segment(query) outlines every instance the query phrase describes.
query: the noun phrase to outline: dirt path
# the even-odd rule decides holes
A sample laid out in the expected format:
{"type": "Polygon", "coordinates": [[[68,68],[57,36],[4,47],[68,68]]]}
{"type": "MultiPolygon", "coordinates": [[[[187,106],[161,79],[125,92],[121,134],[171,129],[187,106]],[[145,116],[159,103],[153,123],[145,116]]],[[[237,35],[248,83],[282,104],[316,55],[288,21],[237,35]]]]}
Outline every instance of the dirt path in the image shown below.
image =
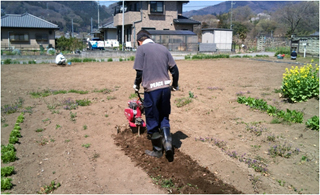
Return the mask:
{"type": "MultiPolygon", "coordinates": [[[[139,194],[148,193],[212,193],[200,190],[221,185],[219,193],[304,193],[319,194],[319,133],[306,128],[305,124],[271,124],[272,118],[265,113],[251,110],[244,105],[237,103],[237,93],[243,93],[247,96],[264,99],[281,110],[290,109],[304,112],[304,122],[315,115],[319,115],[319,101],[313,98],[307,102],[294,104],[285,103],[273,89],[280,89],[284,68],[290,68],[291,64],[265,62],[246,59],[218,59],[195,61],[177,61],[180,72],[180,90],[171,95],[172,113],[170,117],[176,152],[175,160],[171,163],[166,162],[164,158],[158,161],[151,159],[149,163],[140,161],[147,158],[142,152],[150,147],[144,133],[140,138],[126,130],[128,126],[124,113],[129,97],[133,92],[132,85],[135,73],[132,68],[133,62],[74,63],[70,66],[60,67],[53,64],[21,65],[1,65],[1,105],[12,104],[20,97],[24,98],[23,109],[32,108],[32,113],[25,113],[25,121],[21,125],[21,133],[20,144],[15,144],[18,160],[1,166],[14,165],[16,174],[10,176],[15,187],[5,192],[16,193],[37,193],[43,186],[48,185],[53,181],[62,183],[60,187],[53,192],[59,194],[73,194],[86,193],[90,194],[131,193],[139,194]],[[279,146],[290,143],[292,150],[299,148],[300,152],[288,158],[268,156],[268,150],[275,145],[279,146]],[[75,90],[88,91],[88,94],[68,93],[32,99],[30,92],[40,92],[46,89],[53,90],[75,90]],[[62,103],[69,100],[91,100],[90,106],[80,106],[75,110],[64,110],[62,103]],[[257,172],[239,159],[243,155],[245,159],[258,160],[266,169],[266,173],[257,172]],[[175,100],[191,95],[195,95],[191,103],[180,108],[176,106],[175,100]],[[262,129],[262,134],[258,136],[248,130],[247,125],[262,129]],[[192,164],[181,164],[181,171],[190,166],[184,174],[179,173],[180,168],[175,167],[180,163],[183,158],[192,164]],[[192,177],[196,177],[208,186],[200,186],[192,177]],[[117,127],[121,129],[121,133],[117,134],[117,127]],[[275,141],[270,141],[267,137],[273,137],[275,141]],[[239,158],[232,158],[230,154],[234,154],[239,158]],[[301,160],[303,156],[308,157],[306,161],[301,160]],[[161,166],[169,169],[157,170],[161,166]],[[167,187],[160,187],[166,181],[167,187]],[[196,174],[190,170],[199,170],[196,174]],[[76,115],[73,122],[71,115],[76,115]],[[43,128],[42,132],[35,131],[43,128]],[[172,174],[165,174],[165,170],[172,174]]],[[[8,144],[9,135],[19,114],[18,112],[10,115],[2,115],[1,144],[8,144]]]]}

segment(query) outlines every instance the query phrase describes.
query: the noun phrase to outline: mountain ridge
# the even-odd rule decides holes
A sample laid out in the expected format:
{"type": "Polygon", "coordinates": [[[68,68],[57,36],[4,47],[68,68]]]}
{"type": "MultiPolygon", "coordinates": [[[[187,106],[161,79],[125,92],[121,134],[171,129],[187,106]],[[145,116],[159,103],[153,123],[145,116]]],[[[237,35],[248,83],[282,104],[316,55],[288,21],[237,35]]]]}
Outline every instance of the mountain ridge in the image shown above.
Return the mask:
{"type": "MultiPolygon", "coordinates": [[[[233,1],[233,9],[243,6],[249,6],[253,12],[253,13],[257,14],[263,12],[272,12],[276,11],[280,7],[290,3],[298,3],[301,1],[233,1]]],[[[231,1],[226,1],[215,5],[206,7],[198,10],[192,10],[187,12],[183,12],[183,16],[190,17],[194,16],[195,15],[209,15],[207,14],[215,15],[229,12],[231,8],[231,1]]]]}

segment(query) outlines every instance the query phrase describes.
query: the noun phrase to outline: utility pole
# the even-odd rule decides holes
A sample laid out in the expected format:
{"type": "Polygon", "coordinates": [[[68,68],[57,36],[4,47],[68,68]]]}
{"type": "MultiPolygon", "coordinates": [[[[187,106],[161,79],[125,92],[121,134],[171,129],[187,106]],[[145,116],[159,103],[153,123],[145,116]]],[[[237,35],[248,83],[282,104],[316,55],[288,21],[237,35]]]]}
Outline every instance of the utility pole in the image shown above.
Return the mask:
{"type": "Polygon", "coordinates": [[[92,33],[92,16],[91,19],[91,26],[90,33],[92,33]]]}
{"type": "Polygon", "coordinates": [[[231,1],[231,16],[230,29],[233,29],[232,22],[232,14],[233,4],[236,4],[232,2],[234,1],[231,1]]]}
{"type": "Polygon", "coordinates": [[[122,2],[122,50],[123,52],[124,44],[124,8],[125,10],[124,5],[124,0],[122,2]]]}
{"type": "Polygon", "coordinates": [[[100,19],[99,14],[99,0],[98,1],[98,30],[99,28],[99,17],[100,19]]]}
{"type": "Polygon", "coordinates": [[[73,31],[74,33],[73,24],[73,18],[72,21],[72,39],[74,36],[73,31]]]}

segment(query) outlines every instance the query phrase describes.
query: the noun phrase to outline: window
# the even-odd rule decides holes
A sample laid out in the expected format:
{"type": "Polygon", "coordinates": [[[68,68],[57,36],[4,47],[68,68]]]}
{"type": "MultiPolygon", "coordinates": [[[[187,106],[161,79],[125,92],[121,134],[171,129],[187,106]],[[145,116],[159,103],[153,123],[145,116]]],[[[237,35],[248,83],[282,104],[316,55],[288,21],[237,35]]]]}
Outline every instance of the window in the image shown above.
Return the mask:
{"type": "Polygon", "coordinates": [[[10,33],[10,41],[29,41],[29,35],[25,33],[10,33]]]}
{"type": "Polygon", "coordinates": [[[131,28],[127,28],[127,34],[126,32],[127,36],[127,41],[131,41],[131,28]]]}
{"type": "Polygon", "coordinates": [[[163,2],[155,1],[151,1],[150,4],[150,12],[153,13],[163,13],[163,2]]]}
{"type": "Polygon", "coordinates": [[[48,39],[48,35],[46,34],[36,34],[35,37],[36,35],[36,40],[39,41],[47,41],[48,39]]]}

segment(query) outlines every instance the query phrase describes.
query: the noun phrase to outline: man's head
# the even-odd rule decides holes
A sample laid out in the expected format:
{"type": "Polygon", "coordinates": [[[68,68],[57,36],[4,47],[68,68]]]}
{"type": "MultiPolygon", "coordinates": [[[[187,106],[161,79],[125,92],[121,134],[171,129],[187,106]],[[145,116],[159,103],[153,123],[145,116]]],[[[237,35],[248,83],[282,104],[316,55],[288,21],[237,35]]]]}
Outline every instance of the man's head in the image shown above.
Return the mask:
{"type": "Polygon", "coordinates": [[[138,46],[140,46],[144,40],[148,39],[149,37],[150,39],[150,33],[148,31],[144,30],[140,30],[137,34],[137,38],[138,46]]]}

